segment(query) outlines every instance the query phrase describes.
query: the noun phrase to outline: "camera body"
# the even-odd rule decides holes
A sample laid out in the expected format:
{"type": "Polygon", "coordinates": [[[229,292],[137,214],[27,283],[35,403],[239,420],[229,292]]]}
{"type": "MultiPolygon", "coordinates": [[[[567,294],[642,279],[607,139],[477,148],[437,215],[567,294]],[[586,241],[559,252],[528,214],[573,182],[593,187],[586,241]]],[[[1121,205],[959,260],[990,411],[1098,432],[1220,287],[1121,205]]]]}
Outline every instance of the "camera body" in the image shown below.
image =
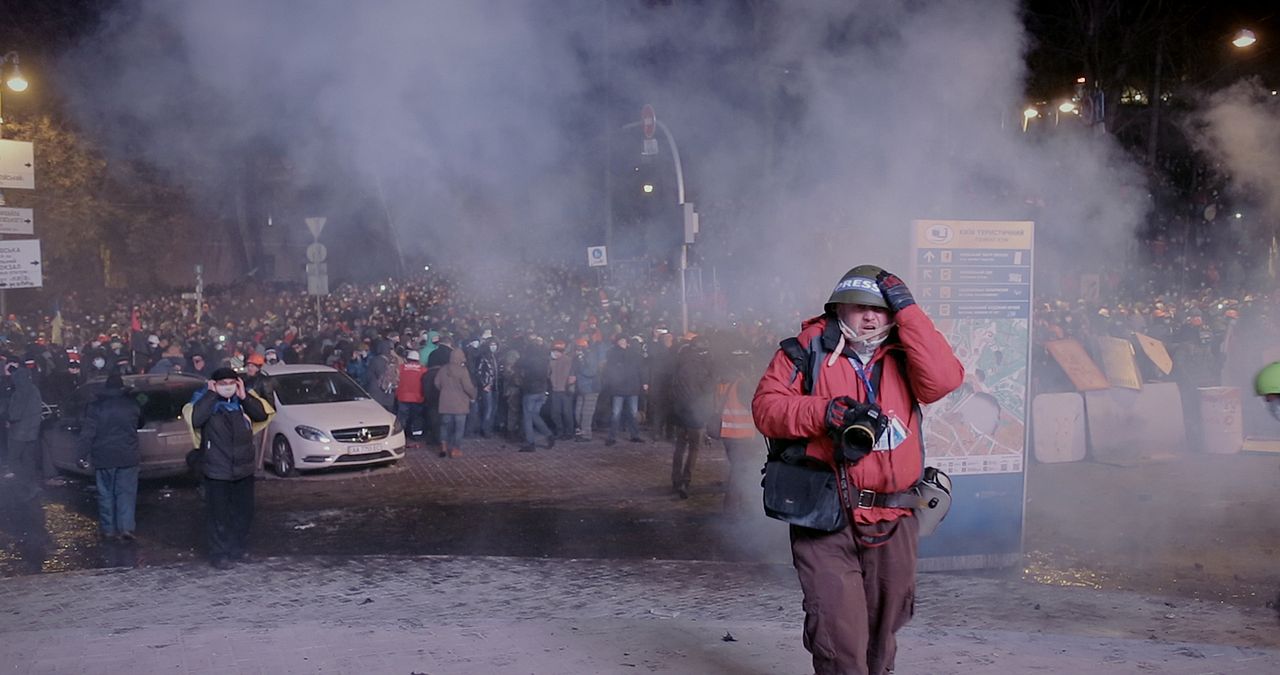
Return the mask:
{"type": "Polygon", "coordinates": [[[837,462],[854,464],[871,452],[876,443],[889,425],[889,419],[877,405],[869,403],[858,403],[846,412],[843,419],[844,425],[834,434],[835,458],[837,462]]]}

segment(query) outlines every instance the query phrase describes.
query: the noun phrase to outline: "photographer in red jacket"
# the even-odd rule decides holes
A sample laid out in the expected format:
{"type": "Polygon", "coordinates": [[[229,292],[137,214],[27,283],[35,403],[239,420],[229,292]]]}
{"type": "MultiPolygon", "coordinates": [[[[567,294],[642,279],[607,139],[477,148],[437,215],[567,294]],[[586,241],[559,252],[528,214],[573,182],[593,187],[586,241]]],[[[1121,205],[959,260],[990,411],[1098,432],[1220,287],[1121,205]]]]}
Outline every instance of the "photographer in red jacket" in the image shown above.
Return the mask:
{"type": "Polygon", "coordinates": [[[775,355],[758,386],[751,407],[756,425],[765,436],[777,439],[803,439],[806,458],[829,466],[849,489],[841,489],[840,502],[850,524],[833,533],[791,525],[792,559],[804,592],[804,642],[817,674],[884,673],[893,669],[896,652],[895,633],[913,616],[918,525],[911,509],[893,507],[896,496],[909,490],[923,475],[920,404],[936,402],[961,385],[964,371],[949,345],[899,277],[870,264],[852,268],[838,282],[820,316],[805,321],[797,339],[811,357],[807,374],[781,349],[775,355]],[[847,430],[868,419],[883,419],[877,433],[868,434],[866,445],[839,441],[847,430]]]}

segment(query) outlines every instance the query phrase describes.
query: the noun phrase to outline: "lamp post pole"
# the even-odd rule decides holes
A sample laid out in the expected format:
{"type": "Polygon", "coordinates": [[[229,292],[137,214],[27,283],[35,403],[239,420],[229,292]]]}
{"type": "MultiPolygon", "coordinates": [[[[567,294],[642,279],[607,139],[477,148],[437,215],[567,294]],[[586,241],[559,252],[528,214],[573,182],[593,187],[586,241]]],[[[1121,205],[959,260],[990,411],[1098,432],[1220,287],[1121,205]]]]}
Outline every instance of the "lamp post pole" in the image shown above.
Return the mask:
{"type": "MultiPolygon", "coordinates": [[[[685,192],[682,163],[677,145],[672,135],[665,124],[655,117],[654,121],[658,130],[662,133],[672,154],[677,186],[677,197],[678,205],[682,207],[685,203],[685,192]]],[[[688,315],[686,275],[688,258],[688,245],[685,241],[682,229],[680,252],[681,318],[682,334],[688,333],[688,315]]],[[[643,122],[633,122],[621,127],[625,130],[640,126],[643,122]]]]}

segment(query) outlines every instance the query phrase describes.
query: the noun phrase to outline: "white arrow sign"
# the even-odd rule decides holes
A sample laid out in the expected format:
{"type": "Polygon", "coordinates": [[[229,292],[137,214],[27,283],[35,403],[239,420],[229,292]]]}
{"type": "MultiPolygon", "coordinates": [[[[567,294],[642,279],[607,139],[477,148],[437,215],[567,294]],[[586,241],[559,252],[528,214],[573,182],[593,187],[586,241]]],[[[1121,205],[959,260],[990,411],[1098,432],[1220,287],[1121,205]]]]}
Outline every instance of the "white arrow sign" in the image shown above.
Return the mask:
{"type": "Polygon", "coordinates": [[[0,234],[34,234],[34,209],[16,208],[0,208],[0,234]]]}
{"type": "Polygon", "coordinates": [[[0,242],[0,289],[25,288],[42,287],[42,270],[40,246],[40,240],[15,240],[0,242]]]}
{"type": "Polygon", "coordinates": [[[0,189],[7,188],[34,189],[35,185],[34,174],[34,158],[33,143],[24,141],[0,140],[0,189]]]}

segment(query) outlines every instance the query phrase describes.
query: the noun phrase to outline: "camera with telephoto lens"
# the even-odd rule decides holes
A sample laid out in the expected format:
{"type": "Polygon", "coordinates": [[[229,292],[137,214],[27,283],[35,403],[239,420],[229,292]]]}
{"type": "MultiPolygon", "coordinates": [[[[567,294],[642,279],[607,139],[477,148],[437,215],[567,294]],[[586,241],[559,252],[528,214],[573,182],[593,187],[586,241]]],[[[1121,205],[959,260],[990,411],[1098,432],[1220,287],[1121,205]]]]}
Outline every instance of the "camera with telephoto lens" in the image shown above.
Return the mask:
{"type": "Polygon", "coordinates": [[[877,405],[868,403],[858,403],[847,411],[844,416],[844,424],[835,435],[835,457],[838,462],[855,463],[870,453],[883,432],[888,428],[889,420],[877,405]]]}

